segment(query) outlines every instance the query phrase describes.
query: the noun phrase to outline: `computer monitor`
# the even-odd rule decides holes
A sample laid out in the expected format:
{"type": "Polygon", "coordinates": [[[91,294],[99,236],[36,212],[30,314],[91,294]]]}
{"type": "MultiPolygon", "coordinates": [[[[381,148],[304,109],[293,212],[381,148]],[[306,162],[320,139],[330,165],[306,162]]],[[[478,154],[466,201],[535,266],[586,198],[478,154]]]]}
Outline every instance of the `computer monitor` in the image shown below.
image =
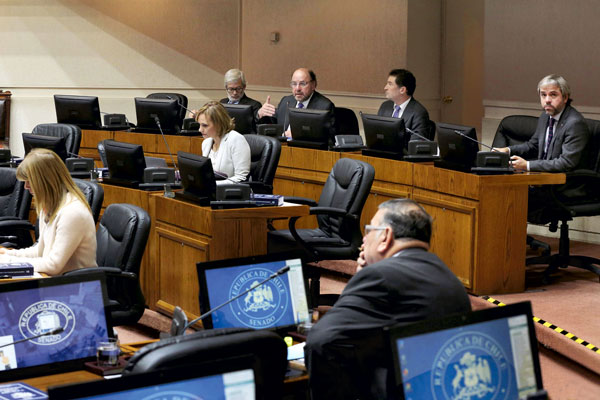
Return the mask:
{"type": "Polygon", "coordinates": [[[101,400],[160,399],[255,399],[256,392],[255,375],[253,369],[249,368],[244,369],[245,365],[226,365],[212,362],[208,364],[200,364],[191,368],[187,367],[171,368],[123,376],[119,378],[106,380],[100,380],[48,388],[48,400],[64,400],[87,399],[101,400]]]}
{"type": "Polygon", "coordinates": [[[68,153],[66,149],[66,138],[62,137],[39,135],[27,133],[23,133],[22,136],[25,150],[25,154],[28,154],[32,149],[37,148],[43,148],[48,149],[53,151],[64,161],[69,157],[68,153]]]}
{"type": "Polygon", "coordinates": [[[216,199],[216,182],[211,160],[209,158],[194,154],[178,151],[177,155],[181,181],[183,192],[175,192],[176,197],[197,203],[203,205],[208,205],[216,199]]]}
{"type": "Polygon", "coordinates": [[[286,331],[298,324],[310,322],[309,309],[302,259],[295,255],[286,253],[225,260],[210,262],[198,263],[197,268],[200,290],[200,311],[204,313],[251,288],[256,288],[204,319],[203,323],[205,328],[231,328],[272,329],[286,331]],[[285,266],[290,267],[288,272],[276,277],[260,286],[257,285],[285,266]]]}
{"type": "Polygon", "coordinates": [[[413,325],[393,327],[389,331],[393,356],[397,389],[407,398],[422,399],[474,398],[499,399],[513,399],[522,398],[543,389],[530,302],[524,302],[511,305],[449,316],[444,318],[425,321],[413,325]]]}
{"type": "Polygon", "coordinates": [[[178,134],[180,130],[179,107],[177,100],[145,98],[136,97],[135,102],[137,122],[136,132],[156,133],[160,133],[158,121],[164,134],[178,134]]]}
{"type": "Polygon", "coordinates": [[[54,99],[57,118],[57,122],[76,125],[83,129],[99,129],[102,127],[98,97],[94,96],[57,95],[54,95],[54,99]]]}
{"type": "Polygon", "coordinates": [[[441,123],[437,123],[437,135],[441,160],[433,162],[436,167],[450,169],[465,172],[470,172],[471,168],[475,166],[475,162],[479,148],[475,127],[441,123]]]}
{"type": "Polygon", "coordinates": [[[103,143],[109,174],[109,178],[103,178],[105,183],[122,186],[133,187],[137,187],[143,182],[144,172],[146,166],[143,149],[142,145],[114,141],[112,140],[105,140],[103,143]]]}
{"type": "Polygon", "coordinates": [[[228,113],[230,117],[234,118],[235,128],[236,131],[242,134],[256,134],[256,128],[253,111],[251,105],[231,104],[223,104],[228,113]]]}
{"type": "Polygon", "coordinates": [[[404,120],[397,118],[387,117],[369,114],[364,114],[360,113],[362,119],[364,130],[367,148],[362,151],[363,155],[390,159],[401,160],[403,156],[404,150],[407,147],[409,135],[406,134],[404,120]]]}
{"type": "Polygon", "coordinates": [[[292,140],[288,141],[288,145],[294,147],[301,147],[327,150],[330,140],[330,133],[332,126],[332,113],[326,110],[314,110],[291,108],[289,110],[289,118],[292,140]]]}
{"type": "Polygon", "coordinates": [[[112,332],[104,274],[93,274],[64,276],[42,279],[33,279],[0,285],[0,347],[0,382],[42,375],[48,375],[83,368],[84,362],[95,359],[97,344],[108,339],[112,332]],[[59,328],[63,328],[61,333],[48,334],[59,328]],[[33,338],[19,343],[14,342],[28,338],[33,338]],[[46,333],[46,336],[34,337],[46,333]]]}

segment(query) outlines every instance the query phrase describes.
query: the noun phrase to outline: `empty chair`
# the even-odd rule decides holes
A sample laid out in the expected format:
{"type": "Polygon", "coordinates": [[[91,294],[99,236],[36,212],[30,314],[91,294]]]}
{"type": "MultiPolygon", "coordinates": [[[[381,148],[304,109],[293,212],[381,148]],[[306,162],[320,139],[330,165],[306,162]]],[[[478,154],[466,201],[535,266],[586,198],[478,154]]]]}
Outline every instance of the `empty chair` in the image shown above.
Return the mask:
{"type": "Polygon", "coordinates": [[[97,260],[98,268],[86,268],[68,272],[68,274],[83,274],[99,270],[104,271],[107,277],[107,285],[110,311],[113,325],[135,324],[143,314],[145,306],[145,299],[140,287],[139,276],[141,260],[146,247],[150,229],[150,218],[147,212],[139,207],[128,204],[111,204],[106,209],[100,221],[97,231],[97,260]]]}
{"type": "Polygon", "coordinates": [[[335,131],[337,135],[359,135],[359,127],[358,120],[354,111],[348,108],[338,107],[334,107],[335,123],[335,131]]]}
{"type": "Polygon", "coordinates": [[[158,99],[173,99],[177,101],[179,105],[179,126],[182,127],[183,125],[183,121],[185,118],[187,110],[186,109],[188,105],[188,99],[185,95],[177,93],[152,93],[147,96],[147,98],[158,99]]]}
{"type": "Polygon", "coordinates": [[[57,123],[38,124],[32,131],[32,134],[46,136],[61,137],[65,137],[65,146],[69,157],[78,155],[81,141],[81,129],[76,125],[57,123]]]}
{"type": "Polygon", "coordinates": [[[127,375],[177,366],[187,366],[191,368],[202,365],[227,362],[242,368],[250,363],[254,368],[257,399],[281,399],[283,383],[287,366],[287,348],[282,338],[274,332],[263,330],[250,331],[244,330],[217,329],[200,331],[190,335],[172,337],[146,346],[137,352],[129,361],[122,375],[127,375]]]}
{"type": "Polygon", "coordinates": [[[250,185],[254,193],[269,194],[273,194],[273,181],[280,157],[281,151],[281,144],[276,138],[253,134],[243,135],[249,145],[251,153],[251,162],[250,171],[247,183],[250,185]]]}

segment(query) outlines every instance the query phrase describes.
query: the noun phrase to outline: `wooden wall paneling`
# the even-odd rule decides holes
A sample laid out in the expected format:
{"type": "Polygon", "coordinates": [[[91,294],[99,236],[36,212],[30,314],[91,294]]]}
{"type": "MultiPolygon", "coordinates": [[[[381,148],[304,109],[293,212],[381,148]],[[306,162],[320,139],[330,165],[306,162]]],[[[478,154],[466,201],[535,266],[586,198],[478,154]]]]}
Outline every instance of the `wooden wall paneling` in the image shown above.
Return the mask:
{"type": "Polygon", "coordinates": [[[97,166],[101,167],[103,166],[97,148],[98,143],[104,140],[110,139],[114,139],[114,131],[86,130],[85,128],[82,132],[82,136],[79,153],[80,156],[85,157],[93,158],[97,166]]]}

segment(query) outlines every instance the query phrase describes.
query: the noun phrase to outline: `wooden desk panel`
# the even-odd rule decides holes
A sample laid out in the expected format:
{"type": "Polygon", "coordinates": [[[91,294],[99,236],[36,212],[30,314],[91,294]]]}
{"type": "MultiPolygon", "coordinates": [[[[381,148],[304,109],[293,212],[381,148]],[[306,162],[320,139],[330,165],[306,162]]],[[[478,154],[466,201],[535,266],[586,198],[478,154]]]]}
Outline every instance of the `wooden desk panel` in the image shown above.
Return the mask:
{"type": "Polygon", "coordinates": [[[96,166],[102,166],[101,160],[97,148],[98,143],[104,140],[109,139],[114,139],[114,131],[83,130],[82,131],[82,138],[80,146],[79,155],[83,157],[87,157],[92,158],[96,161],[96,166]]]}

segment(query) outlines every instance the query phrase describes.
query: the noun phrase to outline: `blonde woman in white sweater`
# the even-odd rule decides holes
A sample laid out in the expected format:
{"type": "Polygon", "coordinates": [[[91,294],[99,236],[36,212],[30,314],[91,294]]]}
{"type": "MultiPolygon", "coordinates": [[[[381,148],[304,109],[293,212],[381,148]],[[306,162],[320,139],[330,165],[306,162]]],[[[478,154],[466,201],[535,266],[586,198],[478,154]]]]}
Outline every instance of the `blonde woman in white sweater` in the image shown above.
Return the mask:
{"type": "Polygon", "coordinates": [[[90,208],[84,196],[72,179],[63,161],[52,151],[45,149],[34,149],[25,158],[16,171],[17,179],[25,182],[25,187],[34,197],[39,223],[39,241],[29,248],[13,250],[0,249],[0,262],[30,262],[36,271],[53,276],[75,269],[96,266],[96,230],[90,208]]]}

